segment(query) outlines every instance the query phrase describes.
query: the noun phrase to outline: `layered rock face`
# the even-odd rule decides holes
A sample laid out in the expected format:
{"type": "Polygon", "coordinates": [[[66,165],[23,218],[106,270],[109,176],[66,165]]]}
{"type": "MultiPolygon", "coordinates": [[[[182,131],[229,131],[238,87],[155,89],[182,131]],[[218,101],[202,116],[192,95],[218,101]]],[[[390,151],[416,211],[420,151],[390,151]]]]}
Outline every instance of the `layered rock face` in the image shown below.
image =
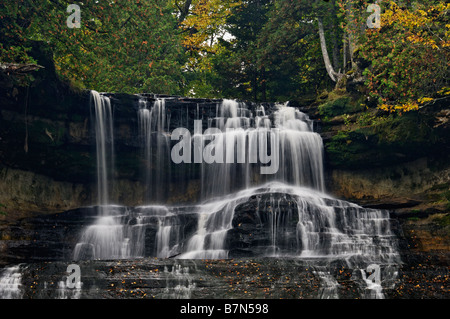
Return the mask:
{"type": "MultiPolygon", "coordinates": [[[[89,91],[75,91],[58,80],[53,73],[42,70],[37,72],[37,81],[28,89],[5,84],[0,90],[0,168],[2,176],[0,180],[0,202],[5,206],[1,208],[11,217],[21,212],[49,212],[62,211],[88,205],[96,204],[96,182],[95,135],[92,103],[89,91]]],[[[444,201],[442,188],[448,189],[449,170],[447,154],[448,144],[441,142],[448,140],[448,122],[442,110],[428,115],[431,120],[410,118],[413,125],[417,120],[419,137],[401,147],[381,141],[377,134],[364,128],[352,132],[341,141],[332,136],[346,127],[338,116],[319,126],[325,143],[326,190],[337,197],[363,204],[395,209],[408,208],[424,209],[435,206],[436,202],[444,201]]],[[[140,95],[109,94],[114,111],[116,167],[114,174],[115,182],[111,187],[111,201],[133,206],[143,204],[145,196],[145,178],[142,173],[144,166],[148,164],[142,150],[142,137],[139,128],[139,116],[140,102],[144,101],[150,105],[159,99],[165,99],[168,132],[178,127],[185,127],[192,131],[194,120],[203,119],[203,128],[209,127],[206,118],[214,118],[221,100],[194,99],[147,94],[140,95]]],[[[195,179],[176,179],[178,167],[172,166],[171,180],[164,191],[168,196],[163,200],[167,203],[194,202],[199,199],[200,185],[195,179]]],[[[318,119],[317,110],[305,108],[304,111],[318,119]]],[[[264,104],[269,117],[274,104],[264,104]]],[[[246,103],[252,110],[257,105],[246,103]]],[[[395,133],[403,128],[394,127],[395,133]]],[[[156,171],[161,167],[152,167],[156,171]]]]}
{"type": "MultiPolygon", "coordinates": [[[[73,93],[64,99],[52,102],[57,104],[45,104],[45,96],[38,96],[39,92],[31,91],[27,102],[23,101],[20,94],[14,97],[8,92],[3,92],[0,114],[0,156],[1,160],[0,201],[11,219],[24,213],[62,211],[95,204],[98,196],[96,186],[95,132],[92,121],[89,92],[73,93]]],[[[114,107],[115,125],[115,161],[114,182],[111,186],[111,200],[130,205],[143,204],[146,185],[142,172],[143,166],[147,165],[141,147],[138,124],[139,97],[130,95],[110,95],[114,107]]],[[[218,101],[188,99],[173,97],[167,97],[166,107],[171,118],[170,130],[179,127],[192,126],[198,111],[210,115],[216,111],[218,101]]],[[[174,179],[166,181],[171,194],[164,200],[174,202],[192,202],[198,199],[198,187],[195,181],[177,180],[174,173],[174,179]],[[190,189],[182,188],[182,183],[190,189]]],[[[158,97],[151,95],[145,95],[146,102],[153,103],[158,97]]]]}
{"type": "MultiPolygon", "coordinates": [[[[432,159],[422,158],[415,161],[381,168],[359,169],[352,170],[340,169],[332,169],[329,175],[329,184],[331,192],[339,197],[347,199],[367,206],[394,209],[398,210],[416,207],[416,209],[424,209],[435,206],[439,207],[439,195],[450,179],[450,169],[449,162],[444,159],[432,159]]],[[[441,198],[443,205],[445,198],[441,198]]],[[[446,208],[442,205],[442,209],[446,208]]]]}
{"type": "MultiPolygon", "coordinates": [[[[95,140],[88,91],[67,98],[70,102],[58,101],[65,108],[59,109],[59,105],[46,105],[36,96],[26,103],[17,96],[2,99],[4,103],[0,112],[0,156],[1,160],[0,201],[4,206],[3,211],[9,212],[10,217],[21,212],[49,212],[62,211],[96,203],[96,164],[94,148],[95,140]],[[25,105],[28,113],[25,118],[25,105]]],[[[356,167],[351,169],[326,162],[326,189],[333,195],[365,205],[394,209],[407,208],[426,209],[431,202],[443,201],[443,187],[448,184],[450,167],[443,153],[442,158],[428,157],[380,167],[356,167]]],[[[113,201],[129,205],[139,205],[144,203],[145,179],[142,175],[142,168],[147,165],[140,144],[138,116],[139,97],[120,94],[111,96],[115,116],[116,156],[115,182],[111,189],[113,201]]],[[[193,122],[200,114],[206,118],[214,115],[219,101],[189,99],[173,97],[166,100],[166,107],[170,121],[169,128],[186,127],[193,130],[193,122]]],[[[169,203],[198,201],[199,181],[176,178],[177,174],[173,174],[166,192],[171,194],[164,200],[169,203]]],[[[160,97],[147,95],[146,100],[151,104],[160,97]]],[[[172,166],[174,173],[180,168],[172,166]]],[[[325,150],[329,146],[325,139],[325,150]]],[[[325,159],[330,158],[326,152],[325,159]]],[[[204,121],[203,126],[209,125],[204,121]]]]}

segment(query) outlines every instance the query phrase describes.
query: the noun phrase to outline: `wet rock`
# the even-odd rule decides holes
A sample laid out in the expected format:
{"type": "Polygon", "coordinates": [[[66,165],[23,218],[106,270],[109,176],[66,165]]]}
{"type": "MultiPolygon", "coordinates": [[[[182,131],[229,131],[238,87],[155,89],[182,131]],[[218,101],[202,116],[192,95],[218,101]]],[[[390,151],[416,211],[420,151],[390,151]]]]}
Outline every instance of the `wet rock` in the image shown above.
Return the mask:
{"type": "Polygon", "coordinates": [[[232,224],[233,228],[228,232],[226,245],[229,249],[229,257],[252,256],[258,256],[274,254],[282,254],[286,252],[292,253],[297,248],[297,233],[298,213],[297,206],[291,196],[287,194],[278,194],[274,193],[251,197],[249,201],[236,207],[232,224]]]}

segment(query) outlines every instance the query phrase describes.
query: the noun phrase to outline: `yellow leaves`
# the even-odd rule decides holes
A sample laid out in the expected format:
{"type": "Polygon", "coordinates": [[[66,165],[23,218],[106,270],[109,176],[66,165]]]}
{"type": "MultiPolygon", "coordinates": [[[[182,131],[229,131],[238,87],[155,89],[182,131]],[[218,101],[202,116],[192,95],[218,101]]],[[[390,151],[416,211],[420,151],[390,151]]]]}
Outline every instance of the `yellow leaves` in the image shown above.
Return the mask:
{"type": "Polygon", "coordinates": [[[407,112],[420,109],[419,108],[419,105],[417,103],[413,102],[411,103],[407,103],[400,105],[395,106],[397,110],[398,110],[402,111],[407,112]]]}
{"type": "Polygon", "coordinates": [[[426,12],[423,10],[418,10],[418,14],[419,13],[423,16],[427,16],[427,12],[426,12]]]}
{"type": "Polygon", "coordinates": [[[400,24],[407,28],[411,29],[419,27],[426,25],[429,21],[426,13],[422,10],[417,10],[423,12],[424,14],[421,13],[420,16],[411,11],[398,9],[393,10],[388,8],[382,16],[383,21],[383,25],[391,25],[395,23],[400,24]]]}
{"type": "Polygon", "coordinates": [[[393,106],[387,104],[383,104],[379,106],[380,109],[384,111],[391,111],[391,107],[393,106]]]}
{"type": "Polygon", "coordinates": [[[430,7],[426,10],[422,9],[412,10],[401,10],[395,3],[391,3],[390,7],[386,9],[382,16],[383,25],[390,26],[394,26],[399,29],[403,29],[406,33],[406,40],[412,43],[426,46],[435,50],[450,46],[450,42],[449,38],[450,34],[450,25],[447,24],[441,28],[443,29],[447,28],[447,32],[445,32],[445,36],[437,37],[432,33],[427,31],[430,27],[430,25],[440,25],[441,17],[450,9],[450,5],[441,3],[430,7]]]}
{"type": "Polygon", "coordinates": [[[444,95],[450,95],[450,87],[444,87],[436,93],[439,93],[437,94],[444,95]]]}
{"type": "Polygon", "coordinates": [[[407,102],[409,103],[397,104],[398,105],[383,104],[380,106],[379,107],[381,110],[389,112],[396,112],[400,113],[412,111],[420,109],[418,103],[414,102],[407,102]]]}
{"type": "Polygon", "coordinates": [[[420,104],[424,104],[430,102],[434,100],[433,98],[425,97],[421,98],[419,98],[418,101],[420,104]]]}
{"type": "MultiPolygon", "coordinates": [[[[241,0],[193,0],[191,6],[190,14],[181,23],[180,28],[185,31],[185,35],[182,41],[183,46],[189,50],[199,55],[199,60],[204,60],[201,54],[217,53],[219,49],[217,41],[225,32],[224,27],[227,19],[231,14],[234,7],[241,5],[241,0]]],[[[207,62],[202,65],[198,65],[194,63],[190,63],[192,67],[208,68],[211,66],[207,62]]]]}
{"type": "MultiPolygon", "coordinates": [[[[428,38],[428,39],[415,34],[412,35],[407,37],[407,40],[411,42],[416,44],[420,44],[428,46],[434,49],[439,49],[439,46],[437,45],[435,40],[433,39],[428,38]]],[[[442,43],[440,44],[444,44],[446,43],[442,43]]]]}

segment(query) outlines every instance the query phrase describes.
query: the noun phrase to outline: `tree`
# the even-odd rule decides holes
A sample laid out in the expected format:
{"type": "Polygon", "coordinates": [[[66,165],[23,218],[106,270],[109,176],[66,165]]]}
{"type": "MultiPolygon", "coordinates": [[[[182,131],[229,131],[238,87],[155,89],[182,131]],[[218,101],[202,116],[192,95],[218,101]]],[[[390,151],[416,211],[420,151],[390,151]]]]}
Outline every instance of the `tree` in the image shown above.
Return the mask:
{"type": "Polygon", "coordinates": [[[361,48],[361,56],[371,62],[371,67],[364,72],[367,77],[366,83],[372,97],[376,99],[381,109],[391,112],[405,112],[421,108],[439,99],[447,98],[449,93],[450,65],[450,25],[448,13],[450,8],[450,4],[430,1],[426,3],[416,2],[414,6],[401,8],[393,2],[386,7],[382,16],[382,27],[378,30],[367,30],[361,48]]]}
{"type": "Polygon", "coordinates": [[[218,75],[214,69],[213,60],[223,49],[223,39],[227,36],[226,25],[228,17],[232,14],[232,9],[240,4],[241,0],[174,0],[174,6],[177,10],[178,22],[178,28],[182,36],[182,44],[186,52],[188,60],[184,68],[187,81],[185,89],[185,94],[190,95],[198,95],[204,97],[220,97],[221,93],[216,84],[220,80],[218,75]]]}
{"type": "MultiPolygon", "coordinates": [[[[198,74],[191,83],[197,93],[207,91],[213,95],[234,97],[258,101],[275,100],[291,100],[307,92],[311,93],[328,84],[324,77],[325,67],[320,58],[320,39],[314,22],[318,17],[332,27],[332,32],[325,33],[322,27],[322,39],[335,39],[332,43],[333,61],[337,70],[341,69],[339,60],[342,44],[337,38],[342,36],[334,3],[325,3],[321,0],[311,1],[274,0],[252,0],[229,4],[230,10],[221,9],[227,15],[221,15],[221,19],[215,18],[214,1],[202,0],[197,5],[209,3],[208,7],[204,4],[201,11],[193,1],[188,17],[183,24],[191,27],[183,29],[187,39],[185,43],[192,61],[188,69],[198,74]],[[211,34],[218,34],[217,30],[227,31],[214,38],[218,41],[209,41],[208,29],[211,34]],[[201,22],[208,27],[199,27],[201,22]],[[215,24],[211,19],[220,23],[215,24]]],[[[181,3],[176,7],[185,8],[181,3]]]]}
{"type": "Polygon", "coordinates": [[[28,54],[31,43],[41,41],[48,43],[52,48],[57,71],[61,76],[88,88],[100,91],[118,91],[132,93],[147,91],[171,94],[179,93],[182,82],[181,66],[183,61],[183,53],[179,44],[180,39],[176,33],[176,20],[167,0],[114,2],[87,0],[75,2],[82,8],[81,28],[69,29],[66,23],[68,15],[66,8],[74,1],[58,0],[17,0],[4,3],[0,8],[1,25],[0,32],[6,40],[0,49],[2,59],[21,61],[33,60],[28,54]]]}
{"type": "Polygon", "coordinates": [[[267,21],[258,36],[257,64],[259,69],[264,69],[266,87],[268,99],[281,101],[294,100],[305,94],[315,94],[319,86],[327,85],[323,75],[325,71],[323,63],[320,59],[320,45],[314,23],[314,10],[311,2],[302,1],[278,0],[273,2],[267,21]]]}
{"type": "Polygon", "coordinates": [[[258,37],[268,18],[268,14],[271,7],[271,1],[267,0],[248,0],[243,2],[238,6],[234,7],[232,11],[233,13],[227,20],[226,29],[233,39],[226,44],[226,48],[230,53],[230,58],[232,56],[235,73],[235,88],[240,98],[257,100],[266,100],[266,74],[264,66],[258,65],[257,57],[257,53],[260,48],[258,42],[258,37]]]}

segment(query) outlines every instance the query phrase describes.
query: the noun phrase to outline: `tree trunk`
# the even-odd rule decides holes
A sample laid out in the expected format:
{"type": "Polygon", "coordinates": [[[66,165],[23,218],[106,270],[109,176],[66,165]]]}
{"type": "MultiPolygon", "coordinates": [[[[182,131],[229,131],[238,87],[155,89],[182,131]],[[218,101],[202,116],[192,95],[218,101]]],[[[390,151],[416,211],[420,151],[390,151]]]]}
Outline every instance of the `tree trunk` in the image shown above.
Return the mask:
{"type": "Polygon", "coordinates": [[[339,64],[339,47],[337,39],[338,39],[337,35],[335,32],[333,39],[333,65],[335,69],[339,71],[340,67],[339,69],[340,62],[339,64]]]}
{"type": "Polygon", "coordinates": [[[262,77],[261,83],[262,97],[262,101],[265,102],[267,101],[267,96],[266,75],[266,71],[264,66],[261,70],[261,79],[262,77]]]}
{"type": "Polygon", "coordinates": [[[331,79],[335,82],[337,81],[336,72],[335,72],[330,60],[326,44],[326,42],[324,30],[322,20],[321,18],[318,18],[319,34],[321,47],[323,58],[327,72],[331,79]]]}

